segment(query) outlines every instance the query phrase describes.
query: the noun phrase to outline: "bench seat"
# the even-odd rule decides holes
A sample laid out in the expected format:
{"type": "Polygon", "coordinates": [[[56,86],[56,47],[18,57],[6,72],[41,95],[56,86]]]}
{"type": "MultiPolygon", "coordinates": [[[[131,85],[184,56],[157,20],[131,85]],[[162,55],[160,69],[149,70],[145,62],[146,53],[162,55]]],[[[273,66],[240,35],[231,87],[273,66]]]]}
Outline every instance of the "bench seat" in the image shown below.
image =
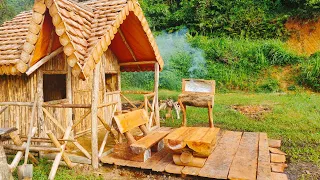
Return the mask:
{"type": "Polygon", "coordinates": [[[135,142],[130,145],[131,150],[136,154],[139,154],[145,151],[155,145],[159,142],[160,142],[157,146],[157,148],[155,149],[159,150],[163,148],[164,146],[162,139],[170,132],[168,131],[156,131],[152,132],[135,142]]]}

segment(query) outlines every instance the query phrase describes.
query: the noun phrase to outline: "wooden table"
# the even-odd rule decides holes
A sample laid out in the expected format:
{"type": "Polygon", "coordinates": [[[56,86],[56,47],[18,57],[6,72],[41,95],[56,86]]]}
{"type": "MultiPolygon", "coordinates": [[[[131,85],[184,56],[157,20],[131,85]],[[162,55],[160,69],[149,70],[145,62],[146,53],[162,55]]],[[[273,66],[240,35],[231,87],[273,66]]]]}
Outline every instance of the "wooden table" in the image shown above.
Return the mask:
{"type": "Polygon", "coordinates": [[[205,164],[206,159],[212,152],[216,144],[217,139],[217,135],[220,129],[218,128],[196,127],[182,127],[175,130],[167,136],[164,139],[165,146],[174,152],[173,159],[175,164],[179,165],[188,166],[201,167],[205,164]]]}

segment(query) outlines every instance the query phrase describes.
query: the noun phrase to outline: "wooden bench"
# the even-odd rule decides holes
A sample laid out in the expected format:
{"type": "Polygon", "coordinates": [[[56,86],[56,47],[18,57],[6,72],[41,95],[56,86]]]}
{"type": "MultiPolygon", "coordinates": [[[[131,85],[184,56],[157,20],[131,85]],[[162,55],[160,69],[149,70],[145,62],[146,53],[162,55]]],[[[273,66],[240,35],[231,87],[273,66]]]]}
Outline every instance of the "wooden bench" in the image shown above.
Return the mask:
{"type": "Polygon", "coordinates": [[[119,115],[114,117],[114,120],[116,124],[116,128],[120,134],[124,134],[128,142],[124,144],[119,144],[115,145],[114,150],[115,154],[117,154],[123,158],[135,161],[140,161],[144,162],[151,157],[151,149],[155,151],[160,151],[164,146],[163,142],[163,138],[170,132],[168,131],[157,131],[149,132],[146,127],[149,120],[147,112],[143,109],[139,109],[141,110],[136,110],[128,113],[119,115]],[[137,141],[129,131],[137,127],[143,132],[143,137],[137,141]]]}

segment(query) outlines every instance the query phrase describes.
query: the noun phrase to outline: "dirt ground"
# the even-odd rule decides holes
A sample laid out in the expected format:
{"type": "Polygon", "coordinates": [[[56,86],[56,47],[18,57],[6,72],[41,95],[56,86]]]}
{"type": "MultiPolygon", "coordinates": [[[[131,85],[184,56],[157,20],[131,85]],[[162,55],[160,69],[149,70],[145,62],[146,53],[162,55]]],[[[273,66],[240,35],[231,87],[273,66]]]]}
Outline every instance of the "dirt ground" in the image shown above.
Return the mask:
{"type": "Polygon", "coordinates": [[[300,162],[298,163],[292,163],[288,164],[288,168],[286,170],[286,174],[288,175],[290,180],[302,179],[311,180],[319,180],[320,178],[320,168],[315,165],[316,164],[300,162]]]}
{"type": "MultiPolygon", "coordinates": [[[[200,180],[209,179],[205,178],[190,176],[184,177],[181,175],[177,175],[166,173],[160,172],[162,173],[153,172],[150,170],[144,170],[135,168],[115,166],[116,165],[104,165],[97,170],[99,171],[93,172],[91,166],[84,165],[75,170],[83,172],[86,171],[92,173],[92,172],[97,176],[103,179],[108,180],[130,180],[134,179],[149,180],[180,180],[185,179],[189,180],[193,179],[200,180]]],[[[290,180],[304,179],[309,180],[320,180],[320,168],[315,165],[311,163],[305,163],[299,162],[301,163],[289,163],[285,173],[287,174],[290,180]]]]}

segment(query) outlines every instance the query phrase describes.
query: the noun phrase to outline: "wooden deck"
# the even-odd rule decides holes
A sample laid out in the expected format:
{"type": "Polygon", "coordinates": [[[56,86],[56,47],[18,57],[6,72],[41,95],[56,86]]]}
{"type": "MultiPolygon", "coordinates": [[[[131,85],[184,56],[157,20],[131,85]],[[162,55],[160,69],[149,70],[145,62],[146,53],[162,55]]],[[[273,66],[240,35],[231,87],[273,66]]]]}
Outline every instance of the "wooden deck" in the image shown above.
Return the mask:
{"type": "Polygon", "coordinates": [[[136,168],[147,169],[158,172],[165,172],[175,174],[179,174],[204,177],[219,179],[256,179],[260,180],[279,179],[277,175],[271,171],[270,157],[268,141],[266,133],[244,132],[224,131],[219,134],[217,145],[213,152],[208,158],[203,168],[181,166],[175,165],[172,159],[172,154],[166,149],[153,154],[149,160],[145,162],[137,162],[115,158],[113,153],[101,158],[102,163],[113,164],[121,166],[135,167],[136,168]]]}

